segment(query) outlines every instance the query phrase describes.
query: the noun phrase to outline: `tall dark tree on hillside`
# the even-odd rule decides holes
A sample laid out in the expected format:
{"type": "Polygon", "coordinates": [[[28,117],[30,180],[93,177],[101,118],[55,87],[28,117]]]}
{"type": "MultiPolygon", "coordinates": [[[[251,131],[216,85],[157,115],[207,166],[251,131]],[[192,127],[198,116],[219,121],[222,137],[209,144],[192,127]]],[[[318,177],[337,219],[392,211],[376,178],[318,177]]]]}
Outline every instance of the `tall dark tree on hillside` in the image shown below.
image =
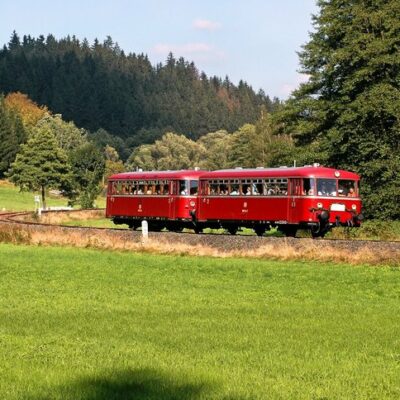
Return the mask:
{"type": "Polygon", "coordinates": [[[237,87],[227,78],[223,81],[219,78],[210,78],[199,72],[194,64],[170,54],[165,63],[153,67],[145,54],[127,54],[109,37],[102,43],[96,39],[91,47],[86,40],[80,41],[74,36],[56,40],[52,35],[36,38],[24,36],[22,40],[14,31],[7,46],[0,50],[0,91],[6,93],[18,91],[27,94],[35,103],[47,105],[52,112],[62,114],[63,119],[74,122],[78,127],[93,131],[104,129],[114,136],[118,136],[133,146],[159,139],[167,131],[182,132],[193,140],[211,131],[222,129],[234,131],[246,122],[254,123],[258,117],[260,106],[273,107],[268,97],[262,92],[257,93],[243,81],[237,87]]]}
{"type": "Polygon", "coordinates": [[[400,2],[396,0],[318,0],[320,12],[313,20],[315,30],[300,55],[303,72],[309,75],[309,81],[301,86],[293,95],[281,115],[281,119],[286,123],[286,130],[295,136],[298,144],[318,143],[322,159],[334,166],[356,170],[363,176],[362,193],[365,199],[366,213],[370,216],[389,218],[400,218],[400,58],[400,2]]]}
{"type": "Polygon", "coordinates": [[[4,97],[0,96],[0,177],[3,177],[14,160],[21,144],[26,140],[26,131],[19,115],[14,111],[8,109],[4,101],[4,97]]]}

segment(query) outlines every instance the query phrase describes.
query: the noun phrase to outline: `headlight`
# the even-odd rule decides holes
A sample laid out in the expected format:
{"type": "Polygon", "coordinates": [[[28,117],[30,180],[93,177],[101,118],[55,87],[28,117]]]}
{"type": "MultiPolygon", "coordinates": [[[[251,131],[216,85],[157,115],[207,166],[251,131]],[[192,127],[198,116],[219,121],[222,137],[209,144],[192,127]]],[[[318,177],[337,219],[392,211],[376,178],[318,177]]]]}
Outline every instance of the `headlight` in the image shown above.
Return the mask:
{"type": "Polygon", "coordinates": [[[319,202],[318,204],[317,202],[317,207],[319,208],[323,208],[323,204],[319,202]]]}
{"type": "Polygon", "coordinates": [[[354,204],[351,206],[352,210],[356,210],[357,208],[355,204],[354,204]]]}

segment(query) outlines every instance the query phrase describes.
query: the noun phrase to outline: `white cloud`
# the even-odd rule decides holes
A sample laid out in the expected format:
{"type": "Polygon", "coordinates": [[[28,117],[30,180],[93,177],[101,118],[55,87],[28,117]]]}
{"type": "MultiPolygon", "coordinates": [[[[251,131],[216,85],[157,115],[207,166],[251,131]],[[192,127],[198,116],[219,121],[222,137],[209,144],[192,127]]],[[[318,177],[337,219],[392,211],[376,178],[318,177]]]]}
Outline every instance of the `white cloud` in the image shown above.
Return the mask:
{"type": "Polygon", "coordinates": [[[209,20],[203,19],[195,19],[197,20],[193,21],[193,27],[196,29],[203,30],[214,31],[220,28],[221,26],[221,24],[217,22],[209,20]]]}

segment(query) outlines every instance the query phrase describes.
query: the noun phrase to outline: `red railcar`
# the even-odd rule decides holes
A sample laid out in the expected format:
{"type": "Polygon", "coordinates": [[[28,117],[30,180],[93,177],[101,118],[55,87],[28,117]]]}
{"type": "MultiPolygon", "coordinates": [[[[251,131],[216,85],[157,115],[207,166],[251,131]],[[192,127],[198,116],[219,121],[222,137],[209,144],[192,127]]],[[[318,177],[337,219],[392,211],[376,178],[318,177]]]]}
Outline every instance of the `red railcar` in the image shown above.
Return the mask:
{"type": "Polygon", "coordinates": [[[199,232],[208,227],[215,228],[223,227],[233,234],[241,227],[253,228],[257,234],[261,235],[272,227],[276,227],[288,236],[294,236],[299,228],[309,229],[313,236],[322,236],[334,225],[359,226],[362,219],[359,192],[359,176],[351,172],[321,167],[315,165],[295,168],[277,168],[237,169],[213,171],[194,171],[136,172],[113,175],[109,180],[107,202],[107,217],[112,218],[116,224],[127,224],[132,228],[138,228],[143,219],[148,220],[150,229],[157,230],[165,228],[179,231],[185,227],[192,228],[199,232]]]}
{"type": "Polygon", "coordinates": [[[199,227],[206,226],[219,225],[228,229],[231,233],[235,233],[239,227],[252,227],[259,236],[270,228],[276,226],[288,236],[294,236],[298,228],[308,228],[314,236],[322,236],[334,225],[345,225],[358,226],[362,218],[361,211],[361,200],[359,196],[359,176],[351,172],[321,167],[316,163],[314,166],[291,168],[286,167],[269,169],[264,168],[223,170],[204,173],[200,179],[199,205],[195,215],[199,227]]]}
{"type": "Polygon", "coordinates": [[[160,171],[120,173],[110,177],[108,183],[106,216],[113,219],[115,224],[127,224],[134,229],[140,226],[142,220],[146,219],[149,223],[149,228],[153,230],[159,230],[166,228],[179,231],[186,227],[193,227],[192,223],[194,211],[197,206],[199,177],[205,172],[198,170],[183,170],[181,171],[160,171]]]}

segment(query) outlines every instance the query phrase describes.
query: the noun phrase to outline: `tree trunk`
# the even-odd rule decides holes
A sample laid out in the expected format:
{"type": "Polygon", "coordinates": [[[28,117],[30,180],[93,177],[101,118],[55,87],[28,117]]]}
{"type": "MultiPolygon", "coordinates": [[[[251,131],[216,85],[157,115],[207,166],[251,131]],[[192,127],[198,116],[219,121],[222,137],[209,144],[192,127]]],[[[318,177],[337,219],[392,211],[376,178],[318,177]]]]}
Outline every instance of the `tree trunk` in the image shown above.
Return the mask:
{"type": "Polygon", "coordinates": [[[45,211],[46,208],[46,204],[45,191],[45,186],[42,186],[41,189],[42,203],[42,207],[45,211]]]}

